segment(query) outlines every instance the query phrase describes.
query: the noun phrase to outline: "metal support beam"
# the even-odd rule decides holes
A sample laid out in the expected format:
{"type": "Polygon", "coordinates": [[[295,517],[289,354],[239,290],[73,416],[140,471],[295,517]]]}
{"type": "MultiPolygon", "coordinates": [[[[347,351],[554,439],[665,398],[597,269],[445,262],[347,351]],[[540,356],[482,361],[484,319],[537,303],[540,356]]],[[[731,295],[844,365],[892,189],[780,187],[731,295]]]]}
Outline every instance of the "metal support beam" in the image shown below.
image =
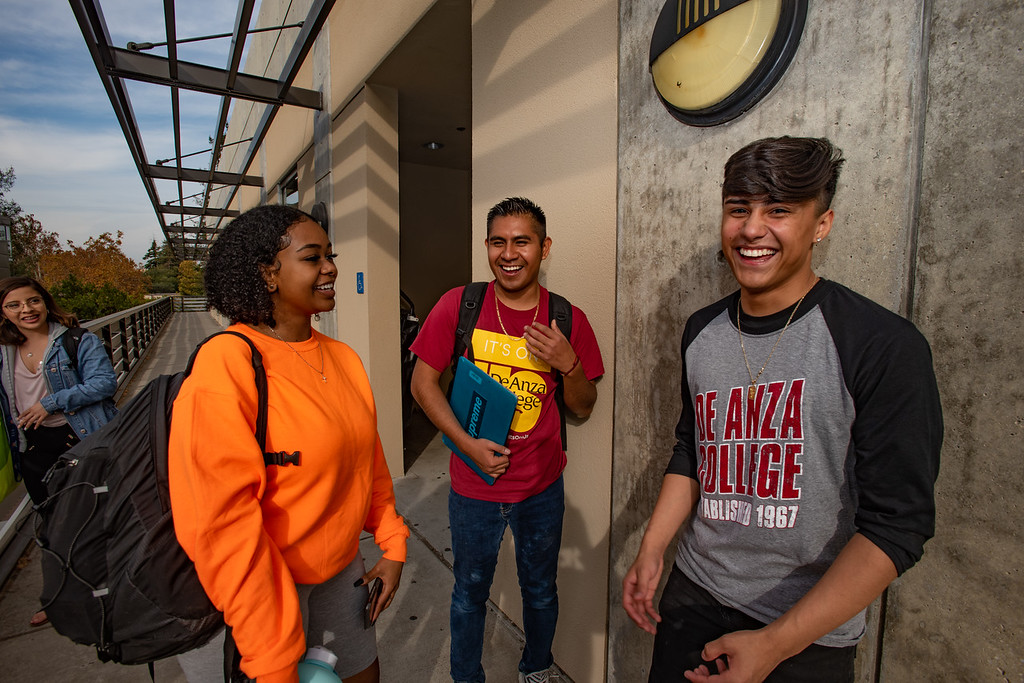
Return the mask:
{"type": "Polygon", "coordinates": [[[233,87],[228,88],[232,74],[228,70],[176,60],[177,78],[171,77],[171,64],[167,58],[111,47],[110,54],[112,60],[106,71],[113,76],[224,96],[276,105],[287,104],[320,110],[323,98],[319,92],[290,86],[288,82],[264,78],[241,73],[235,74],[233,87]]]}
{"type": "MultiPolygon", "coordinates": [[[[299,69],[311,50],[316,38],[332,10],[335,0],[313,0],[306,19],[282,70],[281,81],[285,84],[291,84],[297,76],[299,69]]],[[[239,170],[243,172],[249,169],[280,107],[271,106],[265,108],[239,170]]],[[[237,192],[237,186],[228,191],[228,197],[222,206],[229,206],[237,192]]]]}
{"type": "Polygon", "coordinates": [[[146,174],[151,178],[163,180],[179,180],[204,184],[209,183],[220,185],[240,185],[262,187],[263,183],[263,177],[255,175],[247,175],[218,171],[211,172],[207,170],[166,166],[149,165],[145,169],[146,174]]]}
{"type": "Polygon", "coordinates": [[[220,217],[235,217],[239,215],[239,210],[221,209],[182,206],[172,206],[162,205],[158,207],[158,211],[163,214],[179,214],[199,216],[206,215],[220,217]]]}
{"type": "Polygon", "coordinates": [[[324,99],[320,92],[294,87],[295,79],[317,36],[326,22],[335,0],[311,0],[307,15],[285,61],[278,79],[258,77],[238,72],[257,0],[239,0],[226,70],[178,60],[175,0],[162,0],[168,58],[124,50],[113,46],[98,0],[68,0],[119,123],[164,235],[177,256],[183,258],[202,258],[218,233],[221,220],[239,215],[238,211],[229,209],[240,186],[263,187],[263,177],[247,173],[280,107],[287,104],[321,111],[324,99]],[[170,87],[172,129],[176,166],[157,166],[149,162],[125,83],[126,78],[170,87]],[[221,105],[213,137],[212,161],[209,170],[182,168],[181,131],[179,88],[221,96],[221,105]],[[217,171],[221,153],[226,144],[225,132],[232,99],[246,100],[267,105],[252,137],[238,142],[250,142],[235,172],[217,171]],[[184,207],[184,182],[206,185],[202,207],[184,207]],[[162,203],[156,188],[157,179],[177,183],[178,200],[162,203]],[[226,186],[226,200],[220,209],[208,208],[214,185],[226,186]],[[197,226],[183,225],[188,217],[198,217],[197,226]],[[167,215],[177,215],[178,221],[168,224],[167,215]],[[217,220],[207,225],[206,216],[217,220]]]}

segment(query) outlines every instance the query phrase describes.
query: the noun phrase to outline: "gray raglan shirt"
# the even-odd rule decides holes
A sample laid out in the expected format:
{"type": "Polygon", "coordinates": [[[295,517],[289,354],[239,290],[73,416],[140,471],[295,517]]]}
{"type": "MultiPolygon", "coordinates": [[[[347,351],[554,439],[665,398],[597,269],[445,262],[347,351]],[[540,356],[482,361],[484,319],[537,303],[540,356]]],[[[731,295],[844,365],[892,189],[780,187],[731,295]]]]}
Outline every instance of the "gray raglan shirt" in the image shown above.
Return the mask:
{"type": "MultiPolygon", "coordinates": [[[[680,542],[676,562],[682,571],[723,603],[768,624],[786,611],[818,581],[856,531],[885,551],[900,574],[921,558],[924,542],[934,534],[934,488],[942,436],[941,412],[928,343],[911,323],[841,285],[822,279],[805,298],[757,383],[754,399],[748,399],[749,380],[736,325],[738,292],[692,315],[683,334],[682,414],[677,427],[677,442],[667,472],[698,479],[701,498],[680,542]]],[[[741,317],[746,355],[756,376],[792,311],[791,307],[765,318],[741,317]]],[[[829,646],[855,645],[864,632],[863,612],[816,642],[829,646]]]]}

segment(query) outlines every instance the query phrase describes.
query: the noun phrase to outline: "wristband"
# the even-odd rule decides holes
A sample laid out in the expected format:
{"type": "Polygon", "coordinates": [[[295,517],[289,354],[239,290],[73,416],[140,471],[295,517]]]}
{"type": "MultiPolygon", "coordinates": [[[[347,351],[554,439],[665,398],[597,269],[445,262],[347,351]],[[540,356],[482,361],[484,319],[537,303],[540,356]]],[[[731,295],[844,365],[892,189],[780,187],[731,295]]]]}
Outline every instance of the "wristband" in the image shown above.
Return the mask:
{"type": "Polygon", "coordinates": [[[573,363],[568,371],[562,372],[562,376],[566,376],[572,373],[579,364],[580,360],[577,354],[573,363]]]}

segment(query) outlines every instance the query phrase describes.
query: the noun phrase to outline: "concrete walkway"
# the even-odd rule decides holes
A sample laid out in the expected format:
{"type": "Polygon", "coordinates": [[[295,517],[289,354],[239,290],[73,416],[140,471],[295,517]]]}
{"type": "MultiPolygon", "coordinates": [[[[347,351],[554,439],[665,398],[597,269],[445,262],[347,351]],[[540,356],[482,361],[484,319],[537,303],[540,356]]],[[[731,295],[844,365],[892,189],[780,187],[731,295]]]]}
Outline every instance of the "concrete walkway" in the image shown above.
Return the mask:
{"type": "MultiPolygon", "coordinates": [[[[449,645],[448,608],[452,583],[450,542],[447,522],[448,452],[435,436],[404,477],[394,479],[399,510],[413,532],[409,542],[408,560],[397,597],[377,623],[377,635],[383,681],[398,683],[447,683],[449,645]]],[[[48,625],[31,629],[27,621],[38,608],[42,582],[38,553],[33,545],[0,593],[0,681],[51,681],[65,683],[149,681],[148,669],[98,662],[93,648],[72,643],[48,625]]],[[[129,392],[136,391],[154,376],[183,369],[193,345],[221,327],[208,313],[176,314],[156,343],[145,365],[133,379],[129,392]]],[[[502,613],[491,607],[486,621],[484,666],[492,683],[513,683],[517,680],[516,669],[522,648],[521,634],[502,613]]],[[[160,683],[186,683],[180,668],[172,658],[156,663],[156,680],[160,683]]],[[[369,535],[360,541],[368,567],[380,556],[369,535]]],[[[31,521],[21,533],[31,533],[31,521]]]]}

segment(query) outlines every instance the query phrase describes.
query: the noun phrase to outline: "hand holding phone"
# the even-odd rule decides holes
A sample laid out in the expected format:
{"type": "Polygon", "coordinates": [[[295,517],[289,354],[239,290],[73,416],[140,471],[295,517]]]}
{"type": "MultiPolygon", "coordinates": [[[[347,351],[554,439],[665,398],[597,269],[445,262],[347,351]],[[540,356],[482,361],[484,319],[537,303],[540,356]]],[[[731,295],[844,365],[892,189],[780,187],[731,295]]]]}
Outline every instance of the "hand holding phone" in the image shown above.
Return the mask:
{"type": "Polygon", "coordinates": [[[383,583],[380,577],[375,577],[370,584],[368,594],[368,598],[364,610],[363,619],[364,629],[369,629],[375,622],[374,614],[375,606],[381,594],[383,583]]]}

